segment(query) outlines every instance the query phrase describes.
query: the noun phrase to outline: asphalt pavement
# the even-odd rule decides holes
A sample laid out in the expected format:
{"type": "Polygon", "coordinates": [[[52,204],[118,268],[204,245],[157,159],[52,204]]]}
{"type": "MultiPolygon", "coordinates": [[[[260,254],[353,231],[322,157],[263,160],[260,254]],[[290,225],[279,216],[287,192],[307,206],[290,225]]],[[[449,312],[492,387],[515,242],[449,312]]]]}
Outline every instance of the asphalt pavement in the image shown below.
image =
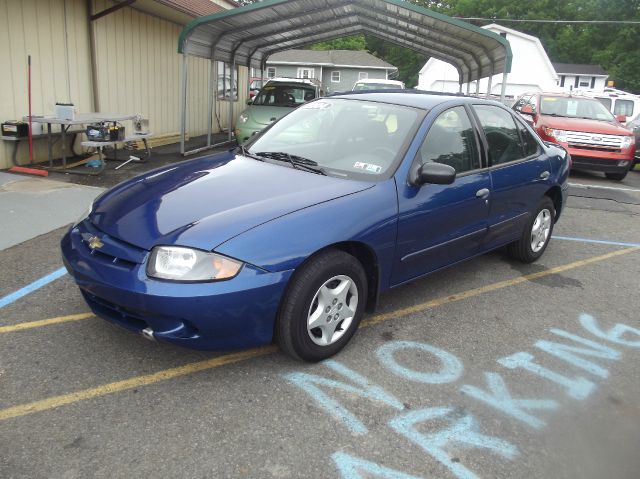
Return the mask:
{"type": "MultiPolygon", "coordinates": [[[[61,226],[0,251],[0,400],[0,478],[161,477],[272,478],[595,478],[636,479],[640,468],[640,326],[638,290],[640,267],[640,172],[631,172],[623,182],[611,182],[596,174],[572,173],[569,201],[545,255],[533,265],[521,265],[496,251],[383,294],[377,313],[368,316],[348,347],[330,361],[312,365],[292,361],[272,346],[233,352],[198,352],[144,340],[92,316],[68,274],[42,282],[61,268],[58,243],[66,228],[61,226]]],[[[142,165],[133,165],[131,175],[142,165]]]]}

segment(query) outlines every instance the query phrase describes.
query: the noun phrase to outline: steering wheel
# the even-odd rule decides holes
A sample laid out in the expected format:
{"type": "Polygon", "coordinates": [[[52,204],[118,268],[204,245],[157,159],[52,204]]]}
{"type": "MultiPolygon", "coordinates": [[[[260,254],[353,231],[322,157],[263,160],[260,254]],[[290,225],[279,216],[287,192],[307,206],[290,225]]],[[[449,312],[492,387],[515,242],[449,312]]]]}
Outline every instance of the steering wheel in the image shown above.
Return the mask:
{"type": "Polygon", "coordinates": [[[380,158],[388,159],[392,159],[397,154],[394,150],[389,147],[383,146],[378,146],[374,148],[369,152],[369,153],[376,156],[380,158]]]}

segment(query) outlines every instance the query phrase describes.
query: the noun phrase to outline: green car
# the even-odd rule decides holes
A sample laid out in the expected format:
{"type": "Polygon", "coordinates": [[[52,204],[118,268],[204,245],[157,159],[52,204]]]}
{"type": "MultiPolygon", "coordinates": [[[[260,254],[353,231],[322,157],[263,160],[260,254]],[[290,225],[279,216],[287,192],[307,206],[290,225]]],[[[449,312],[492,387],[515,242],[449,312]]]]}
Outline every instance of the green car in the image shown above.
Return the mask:
{"type": "Polygon", "coordinates": [[[269,125],[282,117],[300,105],[316,98],[319,94],[319,87],[313,80],[303,79],[289,79],[282,78],[269,80],[256,96],[248,102],[250,106],[240,114],[235,126],[235,134],[238,144],[242,144],[269,125]]]}

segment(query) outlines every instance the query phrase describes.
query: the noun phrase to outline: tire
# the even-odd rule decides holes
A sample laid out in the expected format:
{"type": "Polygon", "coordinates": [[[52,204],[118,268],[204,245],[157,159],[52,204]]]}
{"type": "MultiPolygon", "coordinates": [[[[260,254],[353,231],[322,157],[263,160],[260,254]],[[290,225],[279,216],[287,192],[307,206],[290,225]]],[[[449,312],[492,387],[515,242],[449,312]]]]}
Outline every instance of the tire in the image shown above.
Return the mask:
{"type": "Polygon", "coordinates": [[[612,173],[606,172],[605,175],[607,179],[618,181],[621,181],[626,177],[629,170],[627,170],[621,173],[612,173]]]}
{"type": "Polygon", "coordinates": [[[524,263],[532,263],[542,256],[550,240],[553,230],[555,215],[555,210],[554,203],[549,197],[545,196],[531,216],[524,229],[521,238],[517,241],[508,245],[507,252],[516,259],[524,263]]]}
{"type": "Polygon", "coordinates": [[[367,296],[367,278],[364,268],[356,258],[342,251],[336,250],[329,250],[319,254],[303,265],[296,271],[291,279],[284,296],[279,310],[275,331],[276,340],[283,352],[296,359],[312,362],[323,360],[337,353],[347,344],[357,329],[364,313],[367,296]],[[318,326],[312,327],[314,321],[318,326]]]}

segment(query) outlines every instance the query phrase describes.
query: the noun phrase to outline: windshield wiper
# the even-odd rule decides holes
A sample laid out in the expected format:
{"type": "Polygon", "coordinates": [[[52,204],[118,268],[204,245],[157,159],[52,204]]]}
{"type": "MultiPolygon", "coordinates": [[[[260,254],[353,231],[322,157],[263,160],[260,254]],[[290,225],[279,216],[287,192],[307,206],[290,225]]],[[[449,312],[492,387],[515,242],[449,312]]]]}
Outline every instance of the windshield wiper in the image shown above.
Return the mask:
{"type": "Polygon", "coordinates": [[[239,145],[237,149],[238,150],[239,150],[242,155],[259,161],[264,161],[264,158],[263,158],[258,155],[253,154],[248,151],[244,145],[239,145]]]}
{"type": "Polygon", "coordinates": [[[284,152],[259,152],[258,155],[278,161],[288,162],[296,169],[301,169],[326,176],[327,174],[323,168],[318,166],[318,162],[306,158],[284,152]]]}

